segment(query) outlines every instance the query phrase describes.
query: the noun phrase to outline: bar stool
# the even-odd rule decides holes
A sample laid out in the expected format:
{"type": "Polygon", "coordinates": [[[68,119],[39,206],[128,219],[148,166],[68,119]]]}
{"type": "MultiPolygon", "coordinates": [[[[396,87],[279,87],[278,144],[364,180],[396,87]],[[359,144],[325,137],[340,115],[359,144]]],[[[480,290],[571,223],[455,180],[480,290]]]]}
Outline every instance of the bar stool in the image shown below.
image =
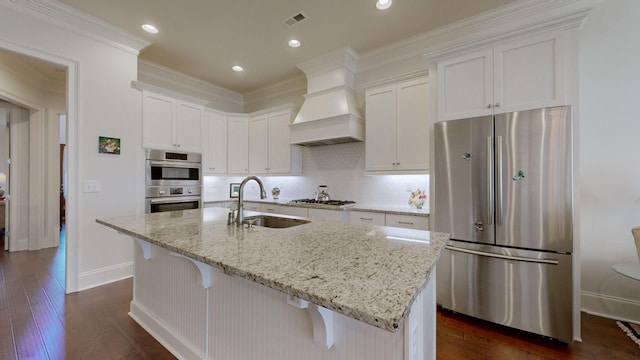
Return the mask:
{"type": "Polygon", "coordinates": [[[615,264],[612,266],[613,270],[623,275],[636,280],[640,281],[640,227],[635,227],[631,229],[631,231],[635,242],[638,258],[638,262],[632,263],[627,263],[615,264]]]}

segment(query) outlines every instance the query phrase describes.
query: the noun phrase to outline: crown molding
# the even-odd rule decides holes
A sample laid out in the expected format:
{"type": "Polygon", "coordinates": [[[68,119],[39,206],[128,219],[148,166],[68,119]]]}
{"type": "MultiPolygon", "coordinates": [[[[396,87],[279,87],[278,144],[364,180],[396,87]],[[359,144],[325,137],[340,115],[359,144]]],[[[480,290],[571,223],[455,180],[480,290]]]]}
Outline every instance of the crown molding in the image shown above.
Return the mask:
{"type": "Polygon", "coordinates": [[[143,91],[149,91],[154,93],[163,95],[180,100],[189,102],[194,104],[199,105],[204,107],[208,102],[208,100],[201,99],[185,94],[157,86],[139,81],[132,81],[131,83],[132,87],[138,90],[143,91]]]}
{"type": "Polygon", "coordinates": [[[141,50],[150,45],[152,42],[144,38],[135,35],[123,30],[100,19],[96,18],[53,0],[4,0],[2,6],[8,6],[22,13],[32,16],[49,23],[59,26],[76,33],[133,54],[137,56],[141,50]]]}
{"type": "Polygon", "coordinates": [[[362,72],[415,57],[422,57],[429,63],[457,52],[476,47],[489,46],[498,42],[517,37],[529,35],[545,31],[579,28],[593,7],[604,0],[521,0],[407,39],[360,55],[358,65],[357,72],[362,72]]]}
{"type": "Polygon", "coordinates": [[[402,81],[415,79],[419,78],[423,78],[428,79],[428,75],[429,73],[428,69],[427,69],[399,74],[391,77],[384,78],[379,80],[371,81],[360,84],[360,87],[365,90],[376,87],[381,86],[397,83],[402,81]]]}
{"type": "Polygon", "coordinates": [[[245,93],[243,97],[245,106],[249,106],[258,102],[268,101],[270,99],[282,97],[292,94],[301,96],[307,91],[307,80],[305,75],[301,74],[282,81],[245,93]]]}
{"type": "Polygon", "coordinates": [[[332,70],[345,68],[351,72],[355,73],[359,56],[351,47],[347,46],[318,57],[299,64],[296,66],[308,76],[314,76],[318,74],[325,73],[332,70]]]}
{"type": "Polygon", "coordinates": [[[222,87],[185,74],[166,67],[138,58],[138,78],[143,77],[145,81],[149,81],[167,84],[176,89],[180,89],[188,93],[197,94],[197,97],[205,99],[219,99],[231,103],[236,104],[243,108],[244,102],[242,95],[222,87]]]}

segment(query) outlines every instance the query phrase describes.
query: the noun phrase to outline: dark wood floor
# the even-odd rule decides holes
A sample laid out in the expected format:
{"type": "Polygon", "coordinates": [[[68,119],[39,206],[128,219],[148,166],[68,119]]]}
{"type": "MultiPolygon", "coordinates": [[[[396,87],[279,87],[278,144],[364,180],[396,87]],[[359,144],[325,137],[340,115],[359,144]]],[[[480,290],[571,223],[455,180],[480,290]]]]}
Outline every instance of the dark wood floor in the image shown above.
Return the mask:
{"type": "MultiPolygon", "coordinates": [[[[175,359],[172,355],[127,315],[132,295],[132,280],[125,280],[65,296],[63,291],[65,265],[63,247],[38,251],[9,253],[0,249],[0,360],[29,359],[175,359]]],[[[464,359],[640,359],[640,350],[617,326],[615,321],[583,313],[582,322],[583,342],[567,345],[529,334],[516,331],[449,312],[439,310],[437,317],[437,356],[439,360],[464,359]]]]}

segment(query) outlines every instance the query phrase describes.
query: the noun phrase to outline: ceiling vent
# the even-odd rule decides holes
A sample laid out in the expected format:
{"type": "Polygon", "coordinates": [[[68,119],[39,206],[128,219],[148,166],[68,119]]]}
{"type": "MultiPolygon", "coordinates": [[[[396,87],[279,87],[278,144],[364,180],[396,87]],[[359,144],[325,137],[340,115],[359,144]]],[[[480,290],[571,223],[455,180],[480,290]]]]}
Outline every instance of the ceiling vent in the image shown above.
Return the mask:
{"type": "Polygon", "coordinates": [[[299,12],[282,21],[282,22],[287,28],[291,28],[306,19],[307,19],[307,17],[304,13],[300,12],[299,12]]]}

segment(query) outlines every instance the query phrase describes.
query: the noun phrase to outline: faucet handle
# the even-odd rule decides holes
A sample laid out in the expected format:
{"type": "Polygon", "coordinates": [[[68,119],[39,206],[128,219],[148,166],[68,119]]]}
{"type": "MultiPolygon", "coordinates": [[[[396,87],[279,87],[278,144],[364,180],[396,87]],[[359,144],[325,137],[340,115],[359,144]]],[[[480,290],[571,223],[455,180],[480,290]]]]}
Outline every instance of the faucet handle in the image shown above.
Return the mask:
{"type": "Polygon", "coordinates": [[[231,209],[231,210],[228,214],[228,219],[227,224],[229,225],[234,223],[235,221],[235,214],[237,210],[233,209],[231,209]]]}

